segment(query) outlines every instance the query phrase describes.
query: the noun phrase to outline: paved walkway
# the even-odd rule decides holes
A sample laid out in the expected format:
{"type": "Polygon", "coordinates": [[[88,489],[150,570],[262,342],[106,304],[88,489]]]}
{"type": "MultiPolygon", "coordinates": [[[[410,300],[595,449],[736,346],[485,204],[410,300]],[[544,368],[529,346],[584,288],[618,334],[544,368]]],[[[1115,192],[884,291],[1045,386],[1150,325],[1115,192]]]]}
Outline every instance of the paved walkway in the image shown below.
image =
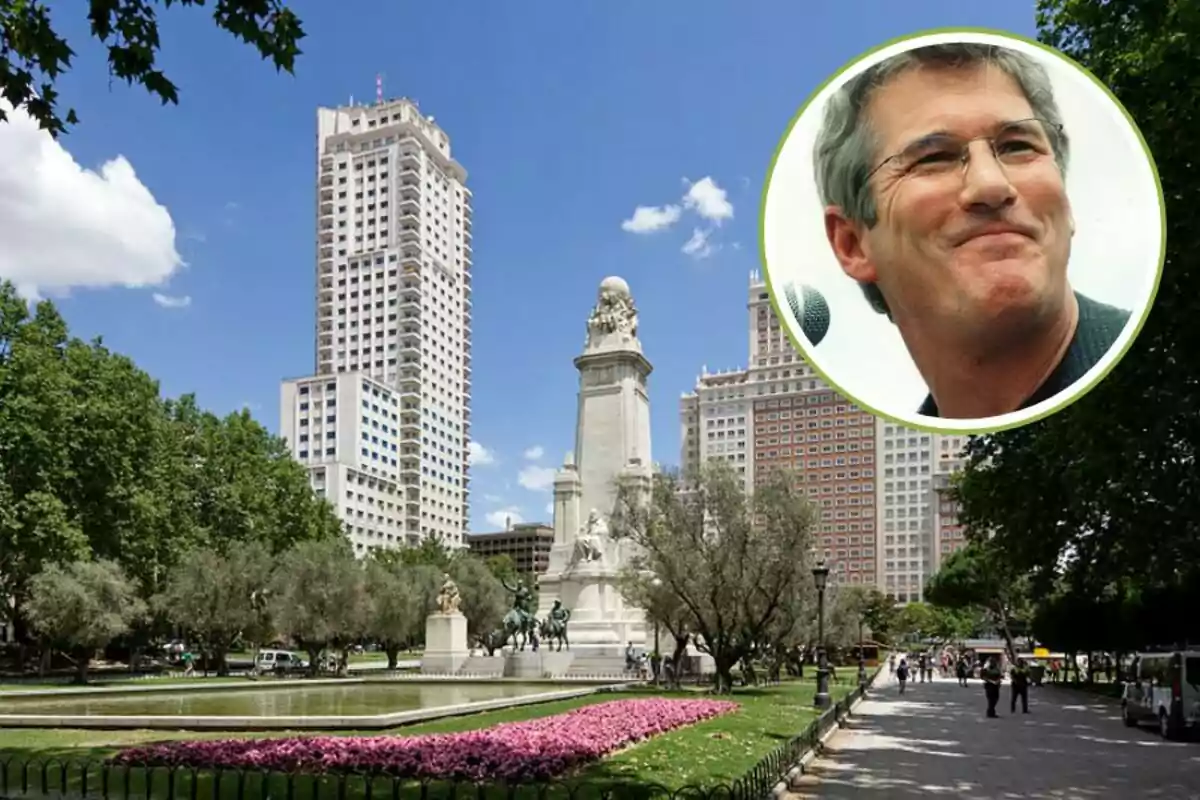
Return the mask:
{"type": "Polygon", "coordinates": [[[880,798],[959,798],[969,800],[1021,798],[1067,800],[1088,800],[1138,798],[1200,799],[1200,744],[1165,742],[1152,730],[1124,728],[1118,703],[1073,691],[1047,687],[1031,689],[1030,714],[1008,714],[1009,686],[1003,687],[999,719],[985,719],[985,699],[980,681],[972,680],[969,688],[958,687],[956,679],[937,679],[932,683],[910,685],[905,695],[899,695],[895,683],[884,680],[857,709],[854,717],[830,739],[825,754],[810,766],[812,773],[789,798],[854,798],[865,800],[880,798]]]}

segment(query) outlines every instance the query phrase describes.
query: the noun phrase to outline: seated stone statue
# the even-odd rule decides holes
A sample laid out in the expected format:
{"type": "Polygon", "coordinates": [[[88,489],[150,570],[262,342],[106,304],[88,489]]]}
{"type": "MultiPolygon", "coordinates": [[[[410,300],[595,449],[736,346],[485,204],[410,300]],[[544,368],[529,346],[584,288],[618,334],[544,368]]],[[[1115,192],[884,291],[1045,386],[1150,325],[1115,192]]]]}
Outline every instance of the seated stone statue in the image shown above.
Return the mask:
{"type": "Polygon", "coordinates": [[[444,580],[437,597],[437,601],[440,613],[445,614],[452,614],[459,613],[461,599],[458,587],[447,572],[444,576],[444,580]]]}
{"type": "Polygon", "coordinates": [[[572,557],[572,562],[576,564],[603,561],[605,556],[605,541],[607,534],[607,526],[602,517],[597,510],[592,509],[583,530],[578,534],[575,540],[572,557]]]}

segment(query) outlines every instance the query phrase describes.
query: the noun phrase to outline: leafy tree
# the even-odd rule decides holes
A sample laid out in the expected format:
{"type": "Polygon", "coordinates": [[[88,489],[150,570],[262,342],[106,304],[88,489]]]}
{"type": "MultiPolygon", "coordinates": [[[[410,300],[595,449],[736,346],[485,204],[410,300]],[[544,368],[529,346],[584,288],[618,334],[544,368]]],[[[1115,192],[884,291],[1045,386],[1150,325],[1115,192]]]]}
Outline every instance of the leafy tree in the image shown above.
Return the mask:
{"type": "Polygon", "coordinates": [[[690,609],[676,592],[651,573],[628,568],[623,571],[618,580],[618,588],[626,602],[633,606],[644,610],[647,629],[659,628],[660,641],[663,633],[668,634],[673,644],[673,651],[664,658],[673,668],[667,672],[668,683],[677,688],[688,644],[695,630],[690,609]]]}
{"type": "Polygon", "coordinates": [[[897,610],[894,602],[887,597],[882,591],[874,587],[868,587],[862,600],[860,610],[866,626],[875,641],[883,643],[889,642],[896,620],[897,610]]]}
{"type": "MultiPolygon", "coordinates": [[[[0,0],[0,95],[12,105],[24,109],[46,130],[56,136],[78,121],[73,108],[60,118],[56,82],[71,67],[75,53],[67,41],[54,30],[49,6],[37,0],[0,0]]],[[[178,103],[178,89],[158,67],[157,59],[160,43],[156,0],[89,0],[86,11],[92,35],[106,47],[110,75],[131,85],[138,84],[165,103],[178,103]]],[[[305,36],[298,17],[279,0],[215,0],[212,13],[216,26],[253,47],[278,69],[292,72],[295,59],[300,53],[298,42],[305,36]]],[[[162,0],[162,6],[205,6],[205,0],[162,0]]],[[[0,122],[7,118],[0,107],[0,122]]]]}
{"type": "MultiPolygon", "coordinates": [[[[167,577],[184,551],[208,545],[221,551],[232,542],[259,541],[276,553],[300,539],[339,538],[341,526],[331,506],[312,492],[306,470],[292,459],[284,443],[243,412],[222,419],[198,409],[192,396],[163,401],[156,383],[124,356],[108,351],[99,340],[88,343],[72,338],[52,303],[40,302],[32,313],[9,282],[0,282],[0,503],[0,594],[13,600],[12,618],[21,647],[30,640],[24,610],[29,580],[47,564],[95,557],[117,561],[145,601],[163,591],[167,577]]],[[[158,614],[140,618],[121,640],[136,652],[163,631],[166,620],[158,614]]]]}
{"type": "Polygon", "coordinates": [[[484,559],[484,562],[493,576],[500,580],[506,581],[511,584],[519,577],[527,577],[521,575],[516,566],[515,562],[511,556],[507,554],[490,555],[484,559]]]}
{"type": "Polygon", "coordinates": [[[272,615],[280,629],[290,635],[309,656],[310,674],[317,674],[321,654],[328,647],[346,648],[366,630],[368,610],[364,567],[355,557],[347,538],[301,541],[281,555],[271,588],[272,615]]]}
{"type": "Polygon", "coordinates": [[[145,605],[116,562],[102,560],[98,561],[76,561],[64,567],[54,564],[47,566],[31,579],[27,610],[29,619],[48,646],[60,648],[72,653],[76,660],[78,683],[86,682],[89,663],[94,653],[114,638],[128,631],[131,623],[146,612],[145,605]]]}
{"type": "Polygon", "coordinates": [[[894,604],[875,587],[866,585],[839,585],[833,591],[829,619],[827,640],[830,645],[841,647],[854,647],[869,638],[884,639],[893,625],[897,613],[894,604]]]}
{"type": "Polygon", "coordinates": [[[221,675],[229,674],[225,657],[235,641],[249,633],[256,645],[264,635],[260,619],[261,606],[256,602],[256,595],[269,584],[272,567],[270,553],[263,544],[253,541],[232,543],[224,553],[211,548],[199,548],[185,553],[173,570],[165,591],[158,600],[169,619],[197,638],[221,675]]]}
{"type": "Polygon", "coordinates": [[[1004,639],[1011,659],[1016,657],[1013,629],[1013,621],[1025,619],[1029,612],[1026,576],[1014,570],[992,541],[983,540],[971,543],[947,557],[925,588],[925,596],[931,604],[942,608],[968,611],[972,609],[981,609],[987,612],[1004,639]]]}
{"type": "Polygon", "coordinates": [[[246,411],[236,412],[222,419],[207,413],[194,413],[190,396],[178,407],[191,429],[187,435],[193,438],[191,456],[196,474],[194,482],[198,523],[215,546],[222,547],[224,542],[251,539],[261,540],[273,553],[282,552],[298,541],[340,537],[341,526],[331,506],[312,493],[306,469],[293,459],[283,440],[272,435],[246,411]]]}
{"type": "Polygon", "coordinates": [[[922,640],[933,636],[938,625],[935,613],[931,605],[927,603],[915,602],[910,602],[901,607],[896,615],[895,628],[898,637],[903,640],[922,640]]]}
{"type": "Polygon", "coordinates": [[[426,616],[433,611],[433,599],[441,583],[441,573],[432,565],[407,565],[390,558],[373,558],[366,562],[365,582],[367,609],[364,625],[364,635],[378,642],[387,656],[389,669],[396,669],[399,652],[410,642],[421,637],[426,616]]]}
{"type": "Polygon", "coordinates": [[[508,608],[507,593],[497,576],[484,561],[466,551],[460,551],[452,561],[449,572],[460,590],[460,609],[467,619],[469,634],[486,647],[493,641],[488,635],[498,630],[508,608]]]}
{"type": "MultiPolygon", "coordinates": [[[[1068,409],[1031,426],[972,439],[960,492],[963,522],[971,529],[989,532],[1015,568],[1027,573],[1037,596],[1071,591],[1080,606],[1113,593],[1160,598],[1176,609],[1200,587],[1200,488],[1195,479],[1200,427],[1200,388],[1193,356],[1200,344],[1200,301],[1196,271],[1189,268],[1200,231],[1200,207],[1196,203],[1195,154],[1200,147],[1200,81],[1194,66],[1200,58],[1200,0],[1039,0],[1038,11],[1039,38],[1081,63],[1115,94],[1138,125],[1155,160],[1166,203],[1166,261],[1153,310],[1130,351],[1100,385],[1068,409]]],[[[1175,631],[1154,633],[1172,638],[1200,638],[1200,620],[1194,614],[1174,617],[1175,631]]]]}
{"type": "Polygon", "coordinates": [[[427,534],[413,547],[404,547],[395,551],[390,551],[390,557],[400,560],[402,564],[417,565],[422,564],[434,567],[443,572],[450,569],[450,562],[454,555],[438,535],[427,534]]]}
{"type": "Polygon", "coordinates": [[[50,302],[41,302],[31,316],[10,282],[0,282],[0,475],[6,484],[0,500],[4,508],[0,538],[0,592],[14,601],[13,619],[18,641],[22,642],[22,659],[28,635],[25,607],[31,579],[46,566],[57,561],[69,562],[87,557],[89,545],[80,521],[58,491],[73,476],[68,446],[73,434],[73,383],[65,355],[68,342],[66,324],[50,302]]]}
{"type": "Polygon", "coordinates": [[[811,582],[806,560],[815,516],[812,507],[796,488],[793,476],[782,473],[768,475],[749,497],[740,478],[723,461],[708,464],[684,485],[677,474],[656,473],[647,498],[640,487],[632,483],[619,484],[612,526],[613,536],[633,545],[632,570],[653,574],[688,610],[698,646],[714,658],[718,693],[732,690],[732,669],[763,641],[764,634],[792,597],[799,580],[811,582]]]}
{"type": "Polygon", "coordinates": [[[54,491],[71,511],[96,558],[114,559],[134,582],[152,592],[157,578],[172,562],[171,551],[188,540],[165,541],[164,530],[153,527],[162,519],[158,508],[177,500],[163,495],[156,483],[160,424],[164,417],[158,384],[128,359],[105,348],[99,338],[89,344],[72,338],[63,350],[70,391],[68,423],[71,433],[64,443],[63,455],[71,469],[54,491]]]}

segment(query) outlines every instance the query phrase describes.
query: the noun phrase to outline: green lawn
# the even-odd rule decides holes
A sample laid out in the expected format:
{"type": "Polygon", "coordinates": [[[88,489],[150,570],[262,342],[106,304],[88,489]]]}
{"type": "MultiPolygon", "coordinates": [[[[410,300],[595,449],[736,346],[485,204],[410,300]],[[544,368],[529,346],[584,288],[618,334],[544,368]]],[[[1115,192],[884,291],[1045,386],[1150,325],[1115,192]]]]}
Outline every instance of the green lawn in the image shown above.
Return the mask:
{"type": "MultiPolygon", "coordinates": [[[[739,711],[662,735],[628,749],[583,770],[576,778],[581,781],[614,781],[651,782],[673,787],[727,783],[743,775],[768,753],[802,731],[816,715],[813,706],[814,682],[808,680],[736,691],[728,698],[742,705],[739,711]]],[[[14,755],[20,759],[68,758],[81,760],[106,756],[123,747],[144,742],[178,739],[255,738],[320,734],[277,732],[242,733],[210,732],[44,730],[0,730],[0,762],[14,755]]],[[[454,732],[478,729],[501,723],[552,715],[589,704],[634,696],[702,696],[694,690],[673,695],[649,689],[636,689],[615,694],[604,693],[583,698],[439,720],[382,732],[399,735],[454,732]]],[[[836,701],[854,689],[849,680],[831,687],[836,701]]],[[[356,735],[353,731],[328,735],[356,735]]],[[[378,731],[358,735],[380,735],[378,731]]]]}

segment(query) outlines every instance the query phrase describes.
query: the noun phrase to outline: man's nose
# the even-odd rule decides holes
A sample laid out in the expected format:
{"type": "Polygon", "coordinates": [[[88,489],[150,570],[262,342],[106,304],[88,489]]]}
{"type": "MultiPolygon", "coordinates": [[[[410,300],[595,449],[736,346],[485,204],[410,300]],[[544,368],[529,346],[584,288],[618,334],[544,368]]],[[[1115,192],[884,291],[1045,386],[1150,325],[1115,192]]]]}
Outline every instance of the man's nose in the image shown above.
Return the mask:
{"type": "Polygon", "coordinates": [[[964,208],[978,212],[988,212],[998,210],[1010,204],[1015,200],[1016,192],[990,144],[985,141],[977,141],[972,143],[964,169],[962,192],[960,198],[964,208]]]}

